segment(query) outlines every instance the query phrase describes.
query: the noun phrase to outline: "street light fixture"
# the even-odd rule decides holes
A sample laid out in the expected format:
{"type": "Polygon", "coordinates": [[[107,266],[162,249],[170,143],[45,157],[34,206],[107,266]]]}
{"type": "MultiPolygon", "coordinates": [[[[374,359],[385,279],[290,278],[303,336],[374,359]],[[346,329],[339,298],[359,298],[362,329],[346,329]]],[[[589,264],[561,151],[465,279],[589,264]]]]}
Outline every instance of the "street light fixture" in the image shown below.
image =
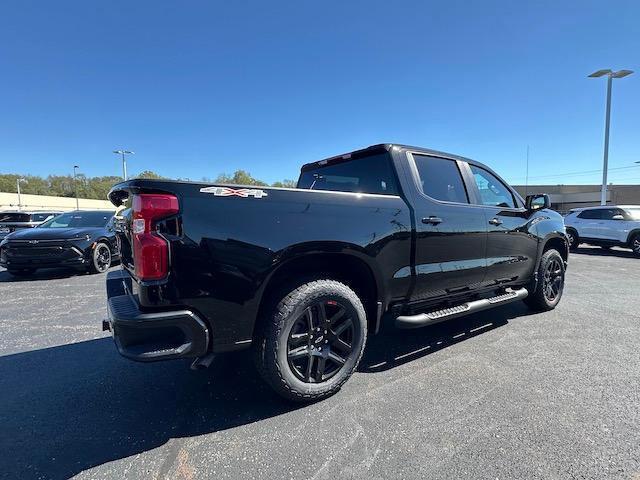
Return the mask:
{"type": "Polygon", "coordinates": [[[79,204],[77,188],[76,175],[76,171],[79,167],[78,165],[74,165],[73,168],[73,176],[74,188],[74,192],[76,199],[76,210],[79,210],[79,204]]]}
{"type": "Polygon", "coordinates": [[[122,156],[123,174],[123,178],[126,182],[127,178],[126,157],[126,155],[131,155],[135,154],[135,152],[126,150],[114,150],[112,153],[117,154],[122,156]]]}
{"type": "Polygon", "coordinates": [[[607,91],[606,110],[605,131],[604,150],[603,171],[603,175],[601,195],[601,205],[606,205],[607,180],[608,164],[609,135],[610,125],[611,94],[612,80],[614,78],[623,78],[633,73],[631,70],[620,70],[615,72],[610,69],[602,69],[591,74],[587,77],[594,78],[598,78],[603,76],[607,76],[607,91]]]}
{"type": "Polygon", "coordinates": [[[17,186],[18,206],[18,211],[21,211],[21,205],[22,207],[21,200],[21,196],[20,183],[24,182],[25,184],[27,181],[27,180],[23,178],[17,178],[17,186]]]}

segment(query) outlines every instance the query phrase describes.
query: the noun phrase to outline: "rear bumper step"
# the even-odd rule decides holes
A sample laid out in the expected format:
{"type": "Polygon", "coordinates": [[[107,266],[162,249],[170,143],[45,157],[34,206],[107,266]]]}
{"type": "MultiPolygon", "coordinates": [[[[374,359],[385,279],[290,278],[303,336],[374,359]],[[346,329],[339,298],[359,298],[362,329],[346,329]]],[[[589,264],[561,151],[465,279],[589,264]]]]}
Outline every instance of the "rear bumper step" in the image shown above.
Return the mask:
{"type": "Polygon", "coordinates": [[[180,358],[189,358],[202,356],[207,353],[209,340],[209,333],[205,323],[192,312],[188,310],[165,311],[149,313],[140,311],[133,297],[129,295],[122,295],[109,298],[108,303],[109,322],[115,342],[120,354],[132,360],[147,362],[180,358]]]}
{"type": "Polygon", "coordinates": [[[407,329],[418,328],[484,310],[523,299],[527,297],[529,292],[524,287],[517,290],[508,290],[504,293],[493,297],[472,301],[456,306],[430,312],[413,315],[404,315],[396,318],[395,323],[397,328],[407,329]]]}

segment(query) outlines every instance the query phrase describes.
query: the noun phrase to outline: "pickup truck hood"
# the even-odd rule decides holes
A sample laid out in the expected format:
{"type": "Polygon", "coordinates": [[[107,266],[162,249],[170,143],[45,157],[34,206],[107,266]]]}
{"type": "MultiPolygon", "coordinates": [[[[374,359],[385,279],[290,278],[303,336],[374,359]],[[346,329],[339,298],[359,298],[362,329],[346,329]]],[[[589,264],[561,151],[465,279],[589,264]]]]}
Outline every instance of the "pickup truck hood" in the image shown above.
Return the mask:
{"type": "Polygon", "coordinates": [[[5,237],[10,240],[53,240],[66,239],[70,240],[85,237],[87,234],[93,237],[102,233],[104,229],[95,227],[73,228],[39,228],[35,228],[19,230],[5,237]]]}

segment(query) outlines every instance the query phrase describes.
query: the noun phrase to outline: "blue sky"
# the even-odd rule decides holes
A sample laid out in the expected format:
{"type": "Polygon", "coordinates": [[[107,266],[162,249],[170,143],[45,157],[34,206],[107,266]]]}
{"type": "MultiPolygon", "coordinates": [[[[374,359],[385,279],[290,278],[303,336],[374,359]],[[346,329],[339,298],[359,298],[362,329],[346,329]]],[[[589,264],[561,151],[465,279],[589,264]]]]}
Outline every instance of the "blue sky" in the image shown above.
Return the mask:
{"type": "MultiPolygon", "coordinates": [[[[610,167],[625,167],[640,159],[640,26],[640,1],[465,1],[215,2],[79,1],[39,2],[16,0],[3,2],[0,27],[0,173],[68,174],[76,163],[86,175],[120,174],[120,164],[111,151],[122,146],[137,152],[130,162],[130,172],[151,169],[167,176],[197,179],[243,168],[267,182],[297,177],[300,164],[376,143],[391,142],[419,145],[468,156],[487,163],[513,183],[524,183],[526,145],[530,145],[530,183],[599,183],[600,173],[551,177],[558,174],[598,170],[602,164],[605,79],[587,79],[588,74],[600,68],[631,69],[638,73],[614,82],[610,167]]],[[[613,183],[640,183],[640,167],[611,171],[613,183]]]]}

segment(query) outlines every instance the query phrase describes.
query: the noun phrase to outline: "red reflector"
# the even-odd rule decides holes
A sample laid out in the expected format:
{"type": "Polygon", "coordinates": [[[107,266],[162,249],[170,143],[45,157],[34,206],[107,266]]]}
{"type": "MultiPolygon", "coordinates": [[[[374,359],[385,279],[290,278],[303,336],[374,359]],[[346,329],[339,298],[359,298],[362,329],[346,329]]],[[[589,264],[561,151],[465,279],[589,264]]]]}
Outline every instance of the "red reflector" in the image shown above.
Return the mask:
{"type": "Polygon", "coordinates": [[[168,242],[155,231],[155,223],[159,220],[178,213],[179,209],[177,196],[166,194],[141,194],[134,195],[132,204],[133,214],[132,230],[133,238],[133,253],[136,276],[142,280],[158,280],[164,278],[168,273],[168,242]]]}

